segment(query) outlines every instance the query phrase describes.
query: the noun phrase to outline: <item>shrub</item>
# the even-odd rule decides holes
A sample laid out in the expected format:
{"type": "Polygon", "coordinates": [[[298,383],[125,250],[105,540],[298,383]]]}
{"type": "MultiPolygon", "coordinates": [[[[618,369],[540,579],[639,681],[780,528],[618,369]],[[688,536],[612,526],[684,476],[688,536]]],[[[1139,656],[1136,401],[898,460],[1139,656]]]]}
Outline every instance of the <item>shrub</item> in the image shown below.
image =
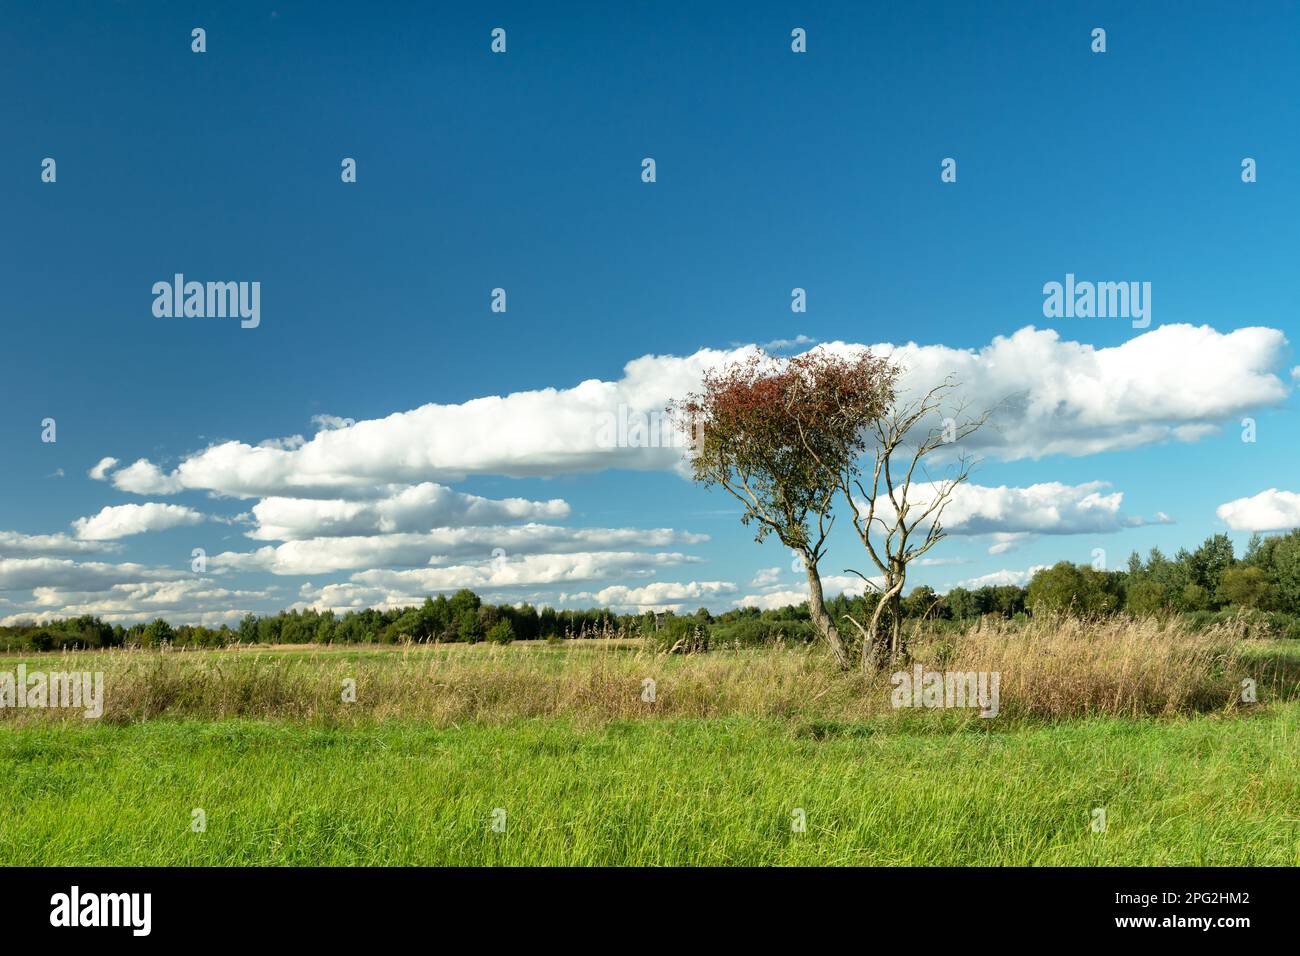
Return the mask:
{"type": "Polygon", "coordinates": [[[650,632],[648,639],[651,646],[658,652],[689,653],[708,650],[710,628],[694,617],[673,617],[666,618],[657,630],[650,632]]]}
{"type": "Polygon", "coordinates": [[[487,640],[493,643],[504,645],[511,643],[515,640],[515,632],[509,619],[502,618],[487,631],[487,640]]]}

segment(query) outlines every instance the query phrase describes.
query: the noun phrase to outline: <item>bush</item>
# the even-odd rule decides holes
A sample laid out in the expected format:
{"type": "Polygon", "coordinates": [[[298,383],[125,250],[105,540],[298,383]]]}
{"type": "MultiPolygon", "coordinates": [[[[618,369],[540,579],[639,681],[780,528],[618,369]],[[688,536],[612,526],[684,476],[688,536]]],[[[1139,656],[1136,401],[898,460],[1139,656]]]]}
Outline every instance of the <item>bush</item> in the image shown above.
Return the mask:
{"type": "Polygon", "coordinates": [[[487,640],[493,643],[504,645],[511,643],[515,640],[515,633],[512,625],[509,619],[502,618],[487,631],[487,640]]]}
{"type": "Polygon", "coordinates": [[[698,651],[707,651],[709,646],[709,625],[701,623],[697,618],[669,616],[658,629],[649,633],[647,637],[652,647],[661,652],[691,653],[698,651]]]}
{"type": "Polygon", "coordinates": [[[711,641],[719,646],[730,646],[751,647],[772,644],[779,640],[789,643],[810,643],[816,639],[816,632],[811,622],[795,620],[776,620],[749,618],[716,625],[712,628],[711,641]]]}

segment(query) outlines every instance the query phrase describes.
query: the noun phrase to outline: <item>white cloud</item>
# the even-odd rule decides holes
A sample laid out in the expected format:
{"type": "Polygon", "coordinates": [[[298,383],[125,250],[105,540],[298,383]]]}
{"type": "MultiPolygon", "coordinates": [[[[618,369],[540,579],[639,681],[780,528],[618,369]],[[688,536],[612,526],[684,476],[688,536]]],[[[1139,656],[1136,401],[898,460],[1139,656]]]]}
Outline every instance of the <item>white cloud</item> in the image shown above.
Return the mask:
{"type": "Polygon", "coordinates": [[[273,497],[263,498],[251,510],[259,526],[247,536],[260,540],[298,540],[316,537],[385,534],[428,531],[432,528],[488,525],[515,520],[555,519],[567,517],[570,509],[564,500],[535,501],[519,498],[494,500],[464,493],[433,483],[424,483],[402,489],[379,500],[359,501],[273,497]]]}
{"type": "Polygon", "coordinates": [[[149,502],[150,503],[107,506],[94,516],[78,518],[72,524],[78,538],[85,540],[110,540],[141,533],[200,523],[204,516],[193,509],[178,505],[149,502]]]}
{"type": "Polygon", "coordinates": [[[104,457],[94,466],[87,473],[92,480],[102,481],[106,480],[108,472],[118,464],[119,460],[113,457],[104,457]]]}
{"type": "Polygon", "coordinates": [[[1025,586],[1037,571],[1045,569],[1047,565],[1036,565],[1024,570],[1016,570],[1004,569],[962,581],[957,586],[968,589],[976,589],[987,586],[1006,586],[1010,585],[1025,586]]]}
{"type": "MultiPolygon", "coordinates": [[[[318,433],[299,447],[275,447],[228,440],[189,456],[169,475],[143,459],[112,475],[117,488],[144,494],[195,488],[229,496],[338,497],[342,491],[395,483],[456,480],[468,474],[543,476],[610,468],[671,469],[680,466],[680,450],[673,447],[615,447],[611,422],[622,413],[660,413],[668,401],[697,388],[704,370],[752,353],[748,347],[729,351],[705,349],[686,357],[644,356],[628,363],[618,381],[589,380],[567,389],[552,388],[479,398],[457,405],[431,405],[318,433]]],[[[1108,348],[1061,340],[1058,332],[1027,327],[976,350],[933,345],[875,345],[874,350],[897,357],[909,370],[901,385],[909,393],[953,375],[972,409],[996,408],[993,423],[962,443],[964,447],[1010,460],[1056,454],[1082,455],[1172,440],[1194,441],[1243,411],[1281,403],[1290,389],[1282,379],[1286,340],[1279,330],[1255,327],[1221,333],[1207,326],[1165,325],[1108,348]]],[[[823,348],[850,353],[863,346],[834,343],[823,348]]]]}
{"type": "MultiPolygon", "coordinates": [[[[1149,519],[1122,513],[1123,492],[1106,492],[1109,482],[1094,481],[1075,485],[1047,481],[1023,487],[987,486],[966,482],[953,489],[948,504],[942,514],[942,526],[949,534],[971,536],[988,535],[993,539],[988,551],[992,555],[1006,553],[1028,542],[1038,535],[1105,534],[1143,525],[1170,523],[1169,517],[1160,512],[1149,519]]],[[[911,486],[909,501],[915,515],[923,512],[940,488],[936,482],[917,482],[911,486]]],[[[893,510],[887,497],[881,497],[878,512],[886,521],[892,520],[893,510]]]]}
{"type": "Polygon", "coordinates": [[[302,585],[299,592],[301,600],[291,606],[290,610],[314,610],[320,612],[331,610],[339,614],[352,610],[371,608],[382,610],[415,606],[421,604],[424,598],[423,594],[343,582],[328,584],[319,587],[307,582],[302,585]]]}
{"type": "Polygon", "coordinates": [[[471,474],[498,474],[519,477],[552,475],[605,468],[666,469],[678,465],[681,452],[663,437],[664,447],[617,447],[619,410],[661,414],[668,399],[698,387],[704,369],[750,352],[703,350],[685,358],[648,356],[628,362],[619,382],[589,380],[567,389],[550,388],[474,399],[459,405],[428,405],[342,428],[320,431],[298,449],[285,449],[228,441],[185,458],[170,476],[143,460],[113,475],[113,482],[122,490],[153,494],[169,483],[173,490],[198,489],[236,497],[283,495],[298,497],[337,497],[342,491],[386,484],[459,479],[471,474]]]}
{"type": "Polygon", "coordinates": [[[370,570],[353,574],[349,581],[318,586],[307,583],[300,588],[300,602],[294,607],[341,611],[369,607],[386,609],[419,605],[428,594],[449,592],[465,587],[475,590],[486,600],[502,602],[505,597],[489,593],[494,588],[514,591],[532,586],[586,582],[617,577],[646,577],[663,567],[692,563],[696,560],[680,553],[595,552],[564,555],[537,555],[440,568],[396,571],[370,570]]]}
{"type": "MultiPolygon", "coordinates": [[[[762,610],[774,610],[802,603],[809,600],[809,589],[805,578],[787,589],[775,584],[760,589],[759,593],[745,595],[734,602],[736,607],[756,607],[762,610]]],[[[841,594],[853,597],[861,596],[869,587],[859,576],[846,574],[842,575],[823,575],[821,579],[824,597],[829,599],[841,594]]],[[[883,585],[883,577],[874,576],[869,579],[875,590],[883,585]]]]}
{"type": "Polygon", "coordinates": [[[736,607],[755,607],[761,610],[775,610],[789,606],[796,606],[809,600],[809,593],[806,586],[802,589],[774,590],[756,594],[745,595],[735,602],[736,607]]]}
{"type": "Polygon", "coordinates": [[[428,593],[461,589],[512,588],[603,580],[615,577],[646,577],[661,567],[690,563],[698,560],[682,553],[606,552],[578,552],[567,554],[539,554],[444,567],[397,570],[376,569],[354,573],[349,580],[355,583],[415,593],[428,593]]]}
{"type": "Polygon", "coordinates": [[[996,533],[992,535],[993,542],[988,548],[988,555],[998,555],[1010,552],[1035,539],[1036,535],[1025,532],[1013,532],[1011,533],[996,533]]]}
{"type": "Polygon", "coordinates": [[[29,590],[44,587],[61,588],[76,591],[102,591],[119,584],[172,580],[189,576],[189,572],[153,567],[132,563],[79,562],[68,559],[48,557],[29,558],[0,558],[0,591],[29,590]]]}
{"type": "Polygon", "coordinates": [[[116,545],[79,540],[63,533],[40,535],[31,535],[10,531],[0,531],[0,557],[61,556],[116,550],[116,545]]]}
{"type": "Polygon", "coordinates": [[[329,430],[345,428],[355,424],[354,420],[350,418],[345,418],[329,414],[318,414],[311,417],[311,422],[316,425],[318,430],[329,430]]]}
{"type": "MultiPolygon", "coordinates": [[[[1123,492],[1103,493],[1110,486],[1108,482],[1094,481],[1075,485],[1052,482],[1039,483],[1023,487],[985,486],[966,482],[954,490],[951,503],[943,513],[943,524],[949,531],[966,535],[991,534],[1060,534],[1107,533],[1160,521],[1126,516],[1121,511],[1123,492]]],[[[922,498],[934,495],[929,486],[922,486],[922,498]]]]}
{"type": "Polygon", "coordinates": [[[696,608],[702,603],[735,592],[735,583],[718,581],[693,581],[683,583],[655,582],[639,587],[613,585],[594,592],[560,593],[559,603],[577,606],[592,606],[609,608],[617,613],[642,613],[646,611],[682,611],[690,604],[696,608]]]}
{"type": "Polygon", "coordinates": [[[1217,516],[1233,530],[1252,531],[1280,531],[1300,527],[1300,494],[1271,488],[1251,497],[1236,499],[1220,505],[1216,510],[1217,516]]]}
{"type": "Polygon", "coordinates": [[[111,479],[114,486],[120,490],[141,495],[177,493],[187,487],[179,477],[164,474],[160,468],[146,459],[139,459],[131,465],[112,474],[111,479]]]}
{"type": "MultiPolygon", "coordinates": [[[[910,344],[891,351],[909,370],[903,385],[913,392],[952,374],[974,410],[997,407],[992,424],[961,444],[1009,460],[1061,453],[1075,456],[1135,447],[1166,440],[1193,441],[1214,430],[1218,424],[1249,409],[1281,403],[1290,390],[1280,377],[1288,345],[1282,331],[1255,326],[1222,334],[1209,326],[1165,325],[1108,348],[1061,340],[1058,332],[1027,327],[975,351],[910,344]]],[[[890,353],[890,346],[879,346],[877,352],[890,353]]]]}
{"type": "Polygon", "coordinates": [[[702,543],[708,536],[665,529],[602,528],[578,529],[531,523],[526,525],[436,529],[425,534],[397,533],[383,535],[315,538],[290,541],[249,552],[223,552],[209,559],[213,570],[261,570],[280,575],[318,574],[346,570],[423,566],[464,559],[487,558],[500,549],[508,557],[526,554],[559,553],[630,548],[649,548],[702,543]]]}
{"type": "Polygon", "coordinates": [[[792,339],[777,339],[762,343],[760,347],[767,351],[780,351],[791,348],[802,346],[815,344],[818,340],[803,334],[798,334],[792,339]]]}
{"type": "Polygon", "coordinates": [[[248,606],[268,596],[268,592],[232,590],[216,586],[206,579],[191,576],[184,580],[126,583],[91,592],[47,587],[35,588],[29,610],[8,615],[0,624],[8,624],[24,621],[42,622],[60,618],[94,614],[111,623],[128,623],[163,617],[173,624],[195,624],[216,625],[236,622],[249,612],[248,606]]]}

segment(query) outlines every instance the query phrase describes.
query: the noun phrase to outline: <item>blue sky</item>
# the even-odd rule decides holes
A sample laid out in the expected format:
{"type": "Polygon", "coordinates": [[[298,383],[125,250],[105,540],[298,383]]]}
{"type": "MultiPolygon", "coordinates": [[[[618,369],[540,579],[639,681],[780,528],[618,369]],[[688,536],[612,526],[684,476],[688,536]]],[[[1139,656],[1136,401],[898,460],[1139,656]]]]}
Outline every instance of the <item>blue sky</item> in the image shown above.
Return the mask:
{"type": "MultiPolygon", "coordinates": [[[[954,350],[976,350],[971,399],[991,403],[1015,386],[1058,409],[1007,427],[1017,441],[985,448],[973,484],[1005,491],[968,527],[1023,527],[1023,489],[1050,483],[1033,534],[1002,543],[988,534],[954,534],[912,578],[938,587],[1051,562],[1190,545],[1217,531],[1273,530],[1297,511],[1293,401],[1297,179],[1297,4],[1112,3],[744,4],[385,5],[86,3],[7,10],[0,51],[6,117],[1,158],[4,408],[0,421],[0,619],[90,610],[118,619],[222,620],[297,603],[343,607],[467,584],[502,600],[725,608],[743,600],[770,603],[801,585],[779,545],[754,545],[726,497],[690,486],[664,454],[589,448],[564,395],[507,401],[496,411],[455,411],[471,400],[624,379],[624,365],[643,356],[688,358],[781,339],[922,346],[916,365],[939,370],[954,350]],[[460,550],[438,556],[439,575],[373,541],[365,565],[332,522],[429,482],[460,550]],[[250,330],[229,319],[155,317],[151,286],[179,272],[194,280],[261,282],[261,325],[250,330]],[[1096,281],[1151,282],[1151,328],[1114,318],[1044,318],[1042,286],[1070,274],[1096,281]],[[231,481],[264,440],[313,439],[319,414],[379,423],[300,462],[289,452],[258,485],[231,481]],[[460,494],[568,503],[522,516],[556,528],[519,552],[499,523],[466,525],[460,494]],[[282,546],[253,509],[266,498],[292,498],[318,550],[307,563],[220,556],[282,546]],[[546,550],[566,529],[606,529],[586,551],[546,550]],[[1056,333],[990,354],[977,351],[1028,326],[1056,333]],[[213,446],[229,448],[230,471],[202,457],[183,475],[174,469],[213,446]],[[154,503],[171,509],[109,513],[80,532],[72,523],[113,507],[154,503]],[[302,467],[340,488],[303,495],[302,467]],[[662,542],[629,543],[632,529],[674,529],[662,542]],[[197,581],[189,557],[200,546],[215,560],[197,581]],[[358,182],[340,182],[342,157],[357,159],[358,182]],[[791,288],[807,289],[807,313],[791,313],[791,288]],[[942,158],[957,159],[957,183],[940,182],[942,158]],[[1257,160],[1258,182],[1241,182],[1242,157],[1257,160]],[[1088,493],[1112,499],[1071,520],[1088,493]],[[507,30],[507,52],[489,51],[492,28],[507,30]],[[806,29],[808,53],[791,52],[792,28],[806,29]],[[507,313],[489,311],[495,287],[507,290],[507,313]],[[207,30],[207,52],[191,52],[192,28],[207,30]],[[1092,28],[1106,29],[1107,52],[1090,51],[1092,28]],[[1240,440],[1245,415],[1257,419],[1257,442],[1240,440]],[[655,158],[657,182],[641,182],[642,158],[655,158]],[[57,420],[57,442],[40,441],[44,418],[57,420]],[[57,181],[41,182],[43,158],[57,160],[57,181]],[[391,419],[432,404],[452,411],[391,419]],[[121,473],[142,458],[156,470],[121,473]]],[[[829,573],[867,564],[846,533],[827,560],[829,573]]],[[[682,380],[667,358],[644,374],[670,392],[682,380]]]]}

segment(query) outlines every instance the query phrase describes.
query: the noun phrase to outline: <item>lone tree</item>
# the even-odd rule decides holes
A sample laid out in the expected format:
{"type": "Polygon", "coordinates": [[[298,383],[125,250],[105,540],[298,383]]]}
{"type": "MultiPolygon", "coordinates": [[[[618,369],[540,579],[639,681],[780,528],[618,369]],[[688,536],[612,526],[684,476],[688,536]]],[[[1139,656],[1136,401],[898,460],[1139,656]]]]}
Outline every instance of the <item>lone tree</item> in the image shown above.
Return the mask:
{"type": "MultiPolygon", "coordinates": [[[[881,593],[867,627],[849,618],[862,632],[861,665],[865,672],[874,669],[879,653],[887,647],[891,659],[897,659],[904,651],[902,632],[902,595],[909,565],[946,536],[941,519],[958,486],[967,480],[975,460],[960,452],[941,477],[931,478],[925,460],[944,447],[953,446],[988,422],[988,411],[970,418],[963,403],[956,403],[945,417],[945,404],[951,401],[957,385],[950,377],[917,399],[900,403],[892,398],[884,412],[872,420],[874,456],[869,480],[865,480],[856,461],[823,461],[824,466],[837,472],[836,482],[848,502],[855,530],[880,574],[879,586],[858,571],[852,571],[881,593]],[[891,618],[888,633],[880,626],[886,610],[891,618]]],[[[816,457],[815,449],[809,448],[810,456],[816,457]]]]}
{"type": "Polygon", "coordinates": [[[893,404],[897,367],[865,351],[853,359],[820,349],[784,360],[760,353],[704,375],[702,390],[668,406],[675,424],[687,435],[694,479],[706,486],[720,485],[743,505],[742,524],[757,524],[756,542],[772,534],[802,558],[809,584],[809,616],[840,668],[850,667],[850,659],[836,624],[826,609],[819,568],[834,519],[831,506],[844,474],[854,474],[855,462],[866,451],[867,427],[893,404]]]}

